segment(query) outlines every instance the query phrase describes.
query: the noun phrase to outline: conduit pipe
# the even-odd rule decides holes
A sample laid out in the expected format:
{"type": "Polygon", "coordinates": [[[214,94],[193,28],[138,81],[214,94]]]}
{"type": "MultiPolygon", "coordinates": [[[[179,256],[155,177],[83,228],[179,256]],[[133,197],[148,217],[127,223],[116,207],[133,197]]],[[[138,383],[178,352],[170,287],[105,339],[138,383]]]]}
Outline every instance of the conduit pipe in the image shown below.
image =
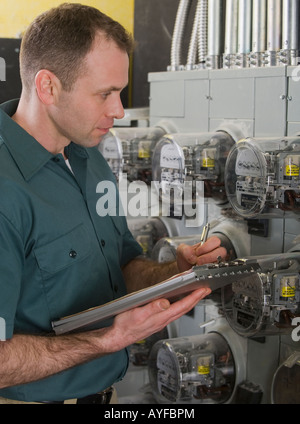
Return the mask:
{"type": "Polygon", "coordinates": [[[205,61],[207,53],[207,42],[208,20],[208,0],[201,0],[200,3],[200,13],[199,17],[198,36],[198,62],[201,67],[205,67],[205,61]]]}
{"type": "Polygon", "coordinates": [[[194,17],[192,32],[188,50],[187,61],[186,69],[189,70],[194,69],[195,67],[197,57],[198,37],[199,26],[200,18],[201,5],[202,1],[198,0],[198,1],[195,14],[195,19],[194,17]]]}
{"type": "Polygon", "coordinates": [[[262,66],[263,63],[264,53],[266,49],[266,26],[267,8],[267,4],[266,0],[253,0],[252,30],[252,50],[250,54],[250,66],[255,67],[262,66]]]}
{"type": "Polygon", "coordinates": [[[223,58],[223,68],[227,69],[231,68],[234,62],[237,51],[237,45],[238,23],[238,0],[227,0],[226,3],[225,29],[225,42],[223,58]]]}
{"type": "Polygon", "coordinates": [[[268,0],[267,7],[268,12],[267,15],[267,49],[265,53],[264,64],[266,66],[277,66],[277,59],[281,46],[281,10],[282,4],[281,0],[268,0]]]}
{"type": "Polygon", "coordinates": [[[182,44],[184,33],[186,27],[186,23],[191,3],[191,0],[180,0],[179,6],[177,12],[173,34],[171,48],[171,62],[170,67],[167,69],[171,71],[176,71],[182,69],[182,44]]]}
{"type": "Polygon", "coordinates": [[[248,66],[248,60],[249,54],[251,50],[251,35],[252,13],[252,0],[239,0],[238,23],[238,32],[237,53],[235,62],[235,66],[239,68],[243,68],[248,66]]]}
{"type": "Polygon", "coordinates": [[[223,0],[208,0],[208,41],[207,50],[206,67],[212,69],[216,69],[220,68],[222,50],[221,45],[222,47],[223,15],[223,0]]]}
{"type": "Polygon", "coordinates": [[[279,64],[288,65],[296,65],[298,52],[298,48],[299,14],[298,16],[299,9],[298,0],[283,0],[282,7],[282,45],[281,50],[279,56],[279,64]]]}
{"type": "Polygon", "coordinates": [[[180,0],[176,18],[172,42],[170,70],[191,69],[198,69],[202,67],[213,69],[239,67],[255,67],[285,65],[297,65],[299,50],[299,0],[225,0],[197,0],[197,5],[189,47],[186,67],[182,65],[182,42],[186,29],[186,23],[189,11],[191,0],[180,0]]]}
{"type": "Polygon", "coordinates": [[[197,5],[193,26],[191,38],[188,52],[186,69],[188,70],[200,68],[201,66],[204,67],[205,62],[205,58],[207,54],[207,0],[198,0],[197,5]]]}

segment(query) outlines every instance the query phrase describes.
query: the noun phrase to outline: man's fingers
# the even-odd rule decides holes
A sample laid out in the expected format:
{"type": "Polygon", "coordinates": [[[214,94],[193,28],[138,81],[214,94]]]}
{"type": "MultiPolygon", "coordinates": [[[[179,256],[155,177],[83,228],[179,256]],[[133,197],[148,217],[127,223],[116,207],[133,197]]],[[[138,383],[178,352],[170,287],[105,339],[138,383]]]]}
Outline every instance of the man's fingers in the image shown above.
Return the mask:
{"type": "Polygon", "coordinates": [[[189,294],[188,294],[181,299],[177,301],[170,305],[170,302],[166,299],[160,299],[154,302],[155,307],[158,312],[164,312],[168,310],[171,320],[169,321],[176,319],[190,311],[198,302],[207,296],[211,293],[211,289],[207,288],[202,288],[195,290],[189,294]]]}
{"type": "Polygon", "coordinates": [[[225,258],[227,254],[226,249],[222,247],[216,249],[212,252],[207,253],[197,257],[197,260],[196,265],[204,265],[204,264],[217,262],[221,259],[225,259],[225,258]]]}
{"type": "Polygon", "coordinates": [[[214,250],[220,247],[221,242],[219,238],[215,236],[211,236],[202,246],[200,243],[194,246],[195,252],[197,256],[205,254],[214,250]]]}

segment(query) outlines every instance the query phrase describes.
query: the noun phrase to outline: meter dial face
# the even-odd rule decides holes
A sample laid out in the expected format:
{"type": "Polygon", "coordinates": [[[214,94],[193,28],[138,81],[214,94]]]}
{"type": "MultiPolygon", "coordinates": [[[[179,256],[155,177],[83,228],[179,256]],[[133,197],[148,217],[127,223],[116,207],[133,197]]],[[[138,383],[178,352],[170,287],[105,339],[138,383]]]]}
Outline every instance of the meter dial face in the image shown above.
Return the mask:
{"type": "Polygon", "coordinates": [[[113,134],[114,133],[109,132],[109,133],[105,135],[100,143],[98,148],[101,153],[108,163],[112,171],[118,180],[122,172],[123,162],[123,154],[122,143],[120,139],[113,134]]]}
{"type": "Polygon", "coordinates": [[[101,142],[99,146],[99,149],[105,158],[110,159],[119,159],[121,155],[122,151],[122,148],[120,140],[116,137],[111,134],[105,136],[101,142]]]}
{"type": "Polygon", "coordinates": [[[158,352],[157,357],[157,364],[158,372],[157,379],[158,389],[162,396],[171,401],[176,401],[178,397],[180,390],[180,371],[178,365],[177,359],[175,353],[165,348],[161,348],[158,352]]]}
{"type": "Polygon", "coordinates": [[[266,200],[267,186],[267,165],[265,157],[261,151],[254,145],[246,141],[240,141],[231,149],[226,163],[225,172],[225,186],[228,200],[239,215],[246,218],[256,217],[264,208],[266,200]]]}
{"type": "Polygon", "coordinates": [[[159,141],[154,150],[153,155],[152,169],[153,175],[153,180],[155,183],[157,189],[162,200],[166,199],[168,201],[172,204],[177,196],[182,196],[185,177],[184,171],[185,165],[184,155],[181,147],[169,138],[165,137],[159,141]]]}

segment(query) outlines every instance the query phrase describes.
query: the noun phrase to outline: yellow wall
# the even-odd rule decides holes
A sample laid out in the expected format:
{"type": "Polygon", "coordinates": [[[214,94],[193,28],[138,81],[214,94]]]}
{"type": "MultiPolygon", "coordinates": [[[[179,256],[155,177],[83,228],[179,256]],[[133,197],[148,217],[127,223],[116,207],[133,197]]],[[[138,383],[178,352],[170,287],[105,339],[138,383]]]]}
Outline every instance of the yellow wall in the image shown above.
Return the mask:
{"type": "MultiPolygon", "coordinates": [[[[35,17],[42,12],[66,1],[63,0],[0,0],[0,38],[16,38],[20,37],[26,28],[35,17]]],[[[119,22],[129,31],[133,34],[134,14],[134,0],[88,0],[76,1],[71,1],[71,2],[89,5],[97,8],[119,22]]]]}

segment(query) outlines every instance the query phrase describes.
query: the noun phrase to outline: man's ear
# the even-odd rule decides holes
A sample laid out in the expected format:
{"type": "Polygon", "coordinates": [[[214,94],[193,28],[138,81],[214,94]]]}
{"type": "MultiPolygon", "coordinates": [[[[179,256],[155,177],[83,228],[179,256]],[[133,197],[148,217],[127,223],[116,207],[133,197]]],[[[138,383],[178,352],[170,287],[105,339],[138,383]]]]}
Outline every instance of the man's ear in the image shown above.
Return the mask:
{"type": "Polygon", "coordinates": [[[50,71],[45,69],[41,69],[36,75],[35,79],[35,83],[37,94],[42,103],[46,105],[52,104],[55,100],[56,95],[61,86],[59,79],[50,71]]]}

